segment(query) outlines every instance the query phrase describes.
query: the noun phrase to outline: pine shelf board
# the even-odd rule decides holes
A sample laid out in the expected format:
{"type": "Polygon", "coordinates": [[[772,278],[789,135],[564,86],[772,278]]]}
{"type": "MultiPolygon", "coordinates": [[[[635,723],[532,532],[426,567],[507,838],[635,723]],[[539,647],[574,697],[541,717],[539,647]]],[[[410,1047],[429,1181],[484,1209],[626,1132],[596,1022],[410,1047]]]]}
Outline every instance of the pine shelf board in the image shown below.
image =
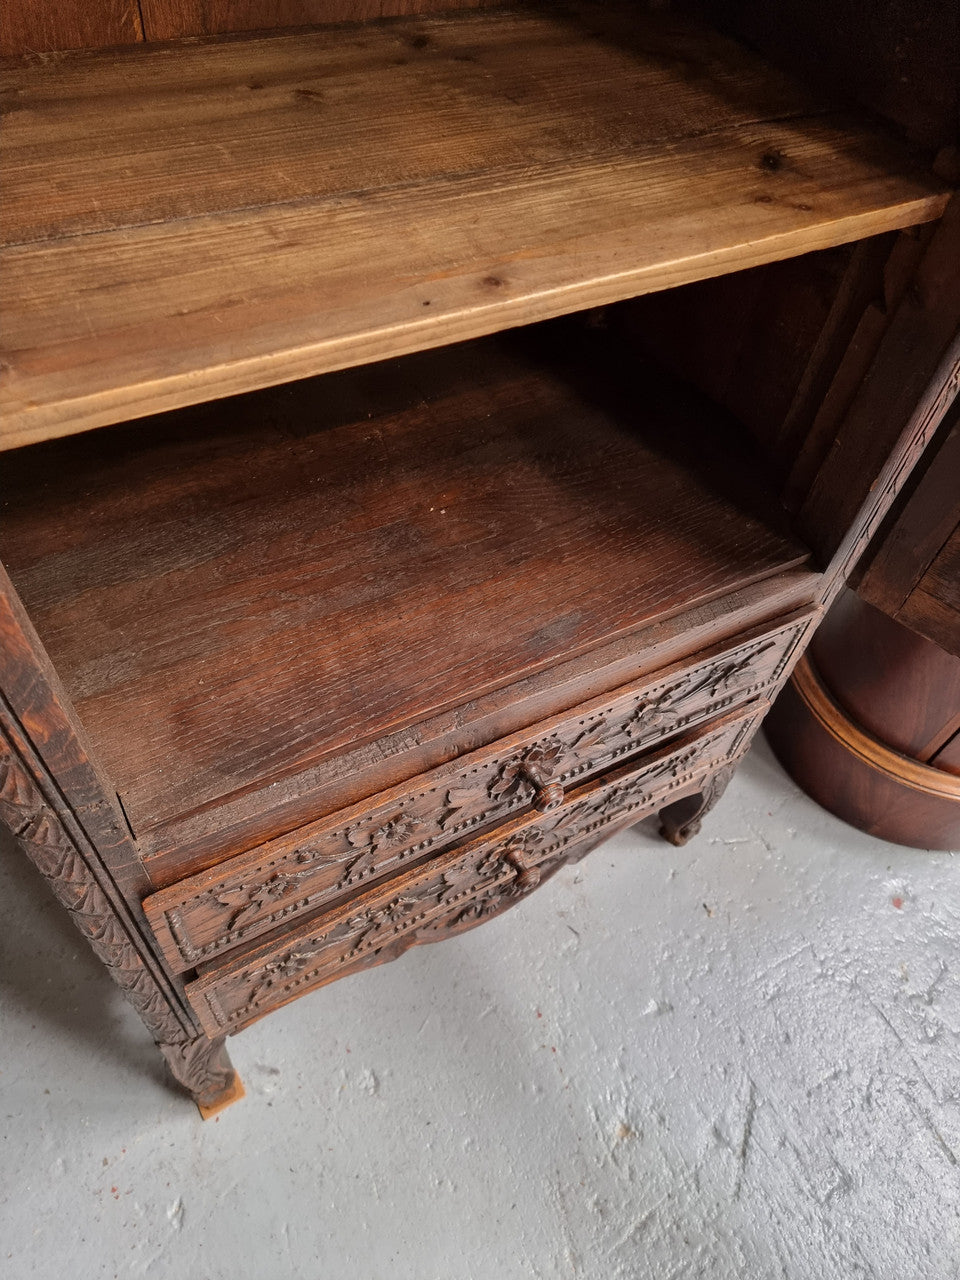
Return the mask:
{"type": "Polygon", "coordinates": [[[304,30],[280,35],[189,41],[104,52],[75,52],[5,63],[1,141],[4,193],[0,215],[0,447],[7,448],[463,339],[916,224],[940,216],[947,194],[899,145],[871,126],[808,100],[797,86],[734,44],[695,26],[635,11],[543,5],[304,30]]]}
{"type": "Polygon", "coordinates": [[[5,563],[107,773],[119,790],[138,837],[188,814],[214,811],[232,797],[271,786],[345,750],[398,732],[415,744],[418,723],[663,620],[681,619],[690,610],[750,588],[806,566],[809,552],[789,534],[765,478],[723,414],[651,371],[604,358],[604,341],[557,335],[553,324],[543,341],[528,332],[481,339],[71,439],[10,453],[3,513],[5,563]]]}

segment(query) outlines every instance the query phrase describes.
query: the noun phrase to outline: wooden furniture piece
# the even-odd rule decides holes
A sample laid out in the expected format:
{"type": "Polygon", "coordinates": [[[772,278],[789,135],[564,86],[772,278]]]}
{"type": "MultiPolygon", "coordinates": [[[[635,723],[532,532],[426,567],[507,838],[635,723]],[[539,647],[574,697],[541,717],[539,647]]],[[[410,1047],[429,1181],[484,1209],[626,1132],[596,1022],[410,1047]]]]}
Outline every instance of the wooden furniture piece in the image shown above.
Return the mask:
{"type": "Polygon", "coordinates": [[[960,849],[960,433],[955,406],[913,482],[871,550],[856,593],[845,592],[833,606],[767,720],[767,733],[779,757],[804,789],[832,812],[873,835],[922,848],[960,849]]]}
{"type": "MultiPolygon", "coordinates": [[[[238,1095],[223,1038],[300,994],[496,915],[618,828],[655,813],[675,844],[694,834],[835,595],[939,426],[960,377],[960,210],[931,166],[934,139],[887,103],[887,125],[809,90],[699,19],[620,5],[463,6],[443,15],[406,2],[397,20],[220,38],[222,11],[157,2],[111,9],[120,50],[28,54],[5,64],[4,201],[0,216],[3,492],[0,812],[143,1017],[177,1077],[208,1112],[238,1095]]],[[[357,15],[337,4],[238,6],[237,27],[357,15]]],[[[33,48],[11,20],[3,38],[33,48]]]]}

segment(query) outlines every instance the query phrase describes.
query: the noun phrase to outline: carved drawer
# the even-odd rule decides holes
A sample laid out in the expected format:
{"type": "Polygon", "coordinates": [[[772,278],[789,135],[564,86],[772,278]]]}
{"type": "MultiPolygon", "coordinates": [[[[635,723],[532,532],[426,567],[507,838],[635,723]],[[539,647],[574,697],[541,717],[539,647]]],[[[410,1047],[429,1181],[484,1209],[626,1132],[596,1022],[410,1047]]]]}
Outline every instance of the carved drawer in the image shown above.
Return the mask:
{"type": "Polygon", "coordinates": [[[400,874],[220,964],[201,966],[197,979],[186,984],[187,995],[204,1028],[211,1036],[236,1031],[278,1006],[350,972],[394,958],[413,944],[436,940],[477,923],[512,904],[565,862],[581,856],[607,835],[696,790],[708,776],[736,760],[749,743],[754,727],[770,704],[762,698],[697,734],[689,734],[653,753],[575,788],[557,809],[547,814],[527,813],[420,866],[400,874]]]}
{"type": "Polygon", "coordinates": [[[590,701],[418,777],[414,785],[404,784],[230,859],[147,897],[143,907],[165,956],[175,971],[183,972],[269,932],[282,923],[354,892],[377,879],[462,841],[477,828],[530,808],[546,811],[563,802],[566,787],[757,695],[780,679],[813,615],[803,612],[766,629],[757,629],[720,649],[590,701]]]}

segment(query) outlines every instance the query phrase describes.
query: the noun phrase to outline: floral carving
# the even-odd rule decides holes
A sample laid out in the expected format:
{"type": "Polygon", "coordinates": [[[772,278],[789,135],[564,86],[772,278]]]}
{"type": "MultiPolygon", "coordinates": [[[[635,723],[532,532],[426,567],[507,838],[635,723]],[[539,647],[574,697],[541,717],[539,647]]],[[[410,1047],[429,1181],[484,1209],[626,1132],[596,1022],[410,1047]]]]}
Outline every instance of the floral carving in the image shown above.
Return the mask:
{"type": "Polygon", "coordinates": [[[602,719],[587,726],[571,743],[571,749],[581,756],[588,752],[591,747],[606,745],[608,736],[617,736],[623,727],[619,725],[610,726],[606,720],[602,719]]]}
{"type": "Polygon", "coordinates": [[[251,886],[242,884],[233,889],[224,889],[219,892],[212,892],[211,896],[218,905],[238,908],[228,921],[228,928],[232,930],[244,926],[288,895],[302,879],[311,874],[312,866],[299,871],[276,873],[265,881],[251,886]]]}
{"type": "Polygon", "coordinates": [[[506,762],[488,786],[488,793],[491,799],[498,801],[513,799],[528,787],[536,789],[542,787],[549,782],[564,751],[563,743],[551,742],[546,744],[538,744],[530,748],[518,758],[506,762]]]}
{"type": "Polygon", "coordinates": [[[497,859],[493,857],[486,857],[475,867],[470,865],[451,868],[442,875],[441,882],[441,888],[437,898],[438,903],[445,904],[454,901],[475,883],[477,876],[496,868],[499,864],[497,859]]]}
{"type": "Polygon", "coordinates": [[[345,833],[348,841],[353,847],[359,849],[360,853],[346,864],[345,883],[350,883],[369,875],[376,869],[380,855],[383,850],[389,851],[409,842],[424,824],[421,820],[404,812],[401,812],[373,827],[360,825],[349,829],[345,833]]]}
{"type": "Polygon", "coordinates": [[[733,684],[742,675],[750,671],[757,658],[775,646],[774,642],[770,641],[762,646],[749,650],[738,658],[720,662],[707,676],[700,687],[708,689],[711,697],[716,697],[719,692],[733,684]]]}
{"type": "Polygon", "coordinates": [[[347,922],[348,929],[360,931],[353,950],[369,947],[373,942],[385,937],[405,921],[412,909],[418,905],[418,898],[409,896],[398,896],[382,907],[372,909],[367,912],[351,918],[347,922]]]}
{"type": "Polygon", "coordinates": [[[517,895],[518,891],[514,882],[510,882],[494,891],[474,899],[451,919],[445,919],[437,923],[441,929],[467,924],[474,924],[494,914],[513,900],[517,895]]]}
{"type": "Polygon", "coordinates": [[[646,736],[674,725],[677,721],[679,714],[677,703],[677,685],[662,691],[657,697],[640,703],[634,713],[625,723],[624,730],[629,737],[646,736]]]}
{"type": "Polygon", "coordinates": [[[274,987],[300,974],[307,966],[316,954],[315,950],[292,952],[264,967],[260,972],[260,980],[250,993],[251,1003],[257,1003],[274,987]]]}
{"type": "Polygon", "coordinates": [[[384,847],[398,844],[410,839],[418,828],[423,825],[421,820],[404,812],[400,812],[372,829],[365,829],[361,826],[350,828],[346,833],[346,837],[350,844],[357,848],[368,848],[375,852],[384,847]]]}
{"type": "Polygon", "coordinates": [[[306,939],[302,951],[287,952],[272,968],[217,984],[217,1001],[208,1001],[213,1020],[208,1029],[239,1026],[260,1010],[251,1007],[267,993],[277,1003],[297,986],[312,984],[323,976],[346,971],[344,966],[377,961],[388,946],[391,957],[418,943],[441,938],[447,930],[472,925],[500,911],[534,888],[557,864],[582,855],[603,829],[653,809],[657,801],[667,805],[674,794],[686,795],[699,778],[705,793],[712,788],[710,777],[738,756],[754,718],[744,718],[734,725],[696,740],[603,784],[594,784],[582,798],[552,815],[510,824],[518,828],[497,840],[445,858],[442,868],[426,868],[408,878],[402,895],[388,888],[364,910],[350,916],[348,907],[331,918],[326,931],[306,939]]]}

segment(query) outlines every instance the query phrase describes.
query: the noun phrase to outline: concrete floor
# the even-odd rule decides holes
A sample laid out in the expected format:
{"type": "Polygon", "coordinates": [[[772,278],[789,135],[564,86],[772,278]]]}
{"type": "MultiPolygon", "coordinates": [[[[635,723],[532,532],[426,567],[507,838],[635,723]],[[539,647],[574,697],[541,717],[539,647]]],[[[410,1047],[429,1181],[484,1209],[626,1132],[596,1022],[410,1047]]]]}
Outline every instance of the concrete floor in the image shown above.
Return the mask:
{"type": "Polygon", "coordinates": [[[168,1089],[148,1038],[28,866],[12,856],[2,858],[2,1193],[0,1204],[0,1275],[11,1278],[175,1277],[194,1280],[468,1280],[786,1277],[790,1280],[906,1279],[960,1275],[960,866],[949,853],[923,854],[886,845],[850,830],[799,795],[762,745],[756,746],[699,839],[677,852],[642,829],[619,836],[494,923],[308,997],[234,1039],[233,1053],[249,1097],[205,1125],[189,1102],[168,1089]]]}

